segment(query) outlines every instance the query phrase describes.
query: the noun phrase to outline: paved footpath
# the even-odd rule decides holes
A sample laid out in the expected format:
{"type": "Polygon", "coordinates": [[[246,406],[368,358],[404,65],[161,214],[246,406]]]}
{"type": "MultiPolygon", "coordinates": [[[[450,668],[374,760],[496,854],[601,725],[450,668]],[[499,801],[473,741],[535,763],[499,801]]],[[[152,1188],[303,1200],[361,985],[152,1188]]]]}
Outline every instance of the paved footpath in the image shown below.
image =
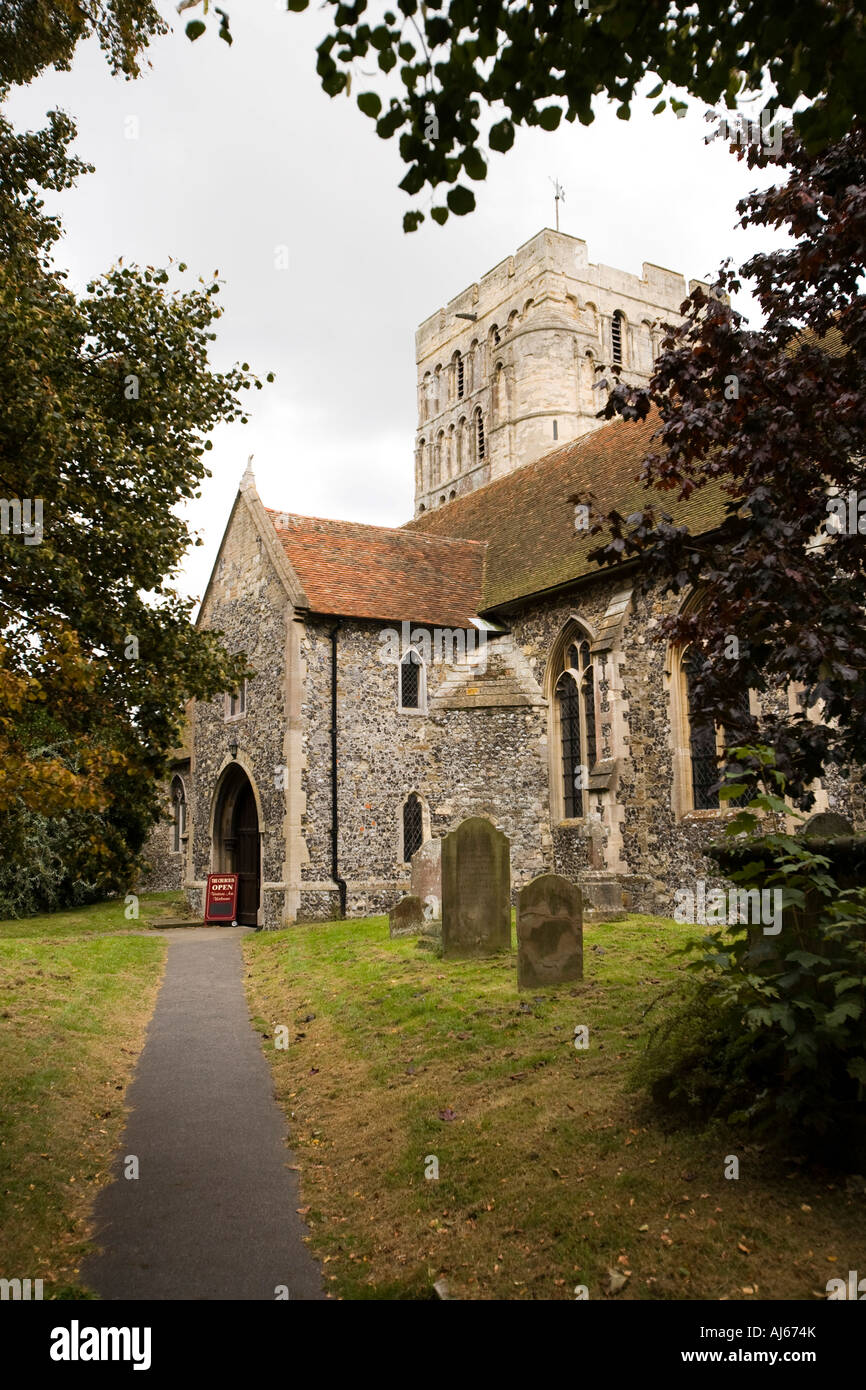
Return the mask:
{"type": "Polygon", "coordinates": [[[324,1299],[320,1270],[302,1241],[307,1230],[296,1210],[300,1203],[296,1173],[289,1171],[285,1120],[275,1101],[269,1068],[250,1022],[242,981],[241,941],[248,928],[218,928],[171,930],[165,976],[127,1100],[131,1110],[117,1162],[115,1180],[97,1196],[95,1241],[103,1253],[89,1257],[81,1268],[80,1280],[105,1299],[173,1300],[274,1299],[277,1286],[287,1286],[291,1300],[324,1299]],[[139,1158],[139,1178],[125,1179],[123,1159],[129,1154],[139,1158]]]}

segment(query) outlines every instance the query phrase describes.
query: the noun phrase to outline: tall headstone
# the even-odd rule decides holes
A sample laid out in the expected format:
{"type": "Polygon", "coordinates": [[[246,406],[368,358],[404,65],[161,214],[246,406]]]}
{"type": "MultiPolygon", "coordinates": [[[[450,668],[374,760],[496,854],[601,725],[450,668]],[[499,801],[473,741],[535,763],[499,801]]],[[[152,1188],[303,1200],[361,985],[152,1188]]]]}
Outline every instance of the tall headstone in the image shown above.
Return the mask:
{"type": "Polygon", "coordinates": [[[518,896],[517,924],[518,946],[518,988],[538,988],[583,978],[582,892],[579,886],[560,876],[552,873],[539,876],[523,887],[518,896]]]}
{"type": "Polygon", "coordinates": [[[389,914],[389,936],[393,938],[420,934],[424,927],[423,906],[420,899],[415,896],[409,895],[402,898],[391,910],[389,914]]]}
{"type": "Polygon", "coordinates": [[[473,957],[509,951],[511,939],[510,874],[510,850],[508,838],[484,817],[471,817],[442,839],[441,862],[443,950],[444,957],[473,957]]]}
{"type": "Polygon", "coordinates": [[[424,907],[425,919],[429,921],[441,919],[441,848],[442,842],[439,838],[426,841],[411,858],[411,893],[420,899],[424,907]]]}

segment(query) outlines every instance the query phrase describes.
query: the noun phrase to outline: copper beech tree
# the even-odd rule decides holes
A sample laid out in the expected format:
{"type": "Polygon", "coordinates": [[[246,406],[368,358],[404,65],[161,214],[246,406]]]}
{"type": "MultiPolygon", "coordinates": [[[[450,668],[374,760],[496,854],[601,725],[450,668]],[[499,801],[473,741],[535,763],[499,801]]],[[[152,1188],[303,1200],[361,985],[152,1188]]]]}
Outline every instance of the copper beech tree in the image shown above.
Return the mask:
{"type": "MultiPolygon", "coordinates": [[[[808,784],[831,764],[853,767],[866,763],[866,303],[866,134],[860,123],[822,152],[811,153],[788,131],[778,154],[752,146],[737,153],[752,165],[775,161],[786,174],[783,181],[738,203],[741,225],[787,231],[789,239],[777,250],[757,253],[737,273],[726,263],[710,294],[697,287],[683,306],[684,321],[667,336],[647,390],[614,380],[603,415],[639,419],[658,411],[657,447],[642,463],[648,494],[645,510],[625,518],[614,512],[595,526],[606,538],[593,555],[602,565],[639,558],[641,585],[661,584],[678,596],[699,591],[702,602],[664,621],[665,634],[677,644],[694,644],[704,657],[695,683],[695,704],[706,720],[743,729],[743,693],[802,688],[797,701],[765,700],[763,712],[743,732],[771,748],[790,795],[809,806],[808,784]],[[725,517],[713,535],[695,537],[665,513],[664,497],[688,498],[707,488],[721,490],[725,517]],[[753,283],[764,323],[751,329],[727,299],[743,276],[753,283]]],[[[745,760],[757,774],[762,759],[745,760]]]]}

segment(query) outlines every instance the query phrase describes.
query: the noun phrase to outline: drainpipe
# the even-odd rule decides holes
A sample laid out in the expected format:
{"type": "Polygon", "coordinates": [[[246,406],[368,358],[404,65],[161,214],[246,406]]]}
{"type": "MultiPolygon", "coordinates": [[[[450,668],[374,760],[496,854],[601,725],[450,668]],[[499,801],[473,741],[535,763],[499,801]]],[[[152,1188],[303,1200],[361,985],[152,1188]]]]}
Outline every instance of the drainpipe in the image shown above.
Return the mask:
{"type": "Polygon", "coordinates": [[[339,824],[338,807],[337,680],[337,635],[341,625],[339,620],[330,631],[331,649],[331,796],[332,805],[331,826],[331,845],[332,849],[331,862],[332,878],[339,888],[340,920],[346,917],[347,883],[339,874],[338,839],[339,824]]]}

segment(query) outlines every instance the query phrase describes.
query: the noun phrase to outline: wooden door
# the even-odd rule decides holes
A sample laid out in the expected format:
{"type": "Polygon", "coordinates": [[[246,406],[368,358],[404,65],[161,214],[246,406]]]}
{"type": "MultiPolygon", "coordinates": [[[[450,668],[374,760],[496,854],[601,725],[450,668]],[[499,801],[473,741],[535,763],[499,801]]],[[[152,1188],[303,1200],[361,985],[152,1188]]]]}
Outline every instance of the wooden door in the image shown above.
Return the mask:
{"type": "Polygon", "coordinates": [[[237,919],[240,924],[258,926],[258,910],[260,894],[260,848],[258,822],[255,800],[251,789],[248,785],[239,796],[235,813],[235,829],[237,841],[238,902],[237,919]]]}

